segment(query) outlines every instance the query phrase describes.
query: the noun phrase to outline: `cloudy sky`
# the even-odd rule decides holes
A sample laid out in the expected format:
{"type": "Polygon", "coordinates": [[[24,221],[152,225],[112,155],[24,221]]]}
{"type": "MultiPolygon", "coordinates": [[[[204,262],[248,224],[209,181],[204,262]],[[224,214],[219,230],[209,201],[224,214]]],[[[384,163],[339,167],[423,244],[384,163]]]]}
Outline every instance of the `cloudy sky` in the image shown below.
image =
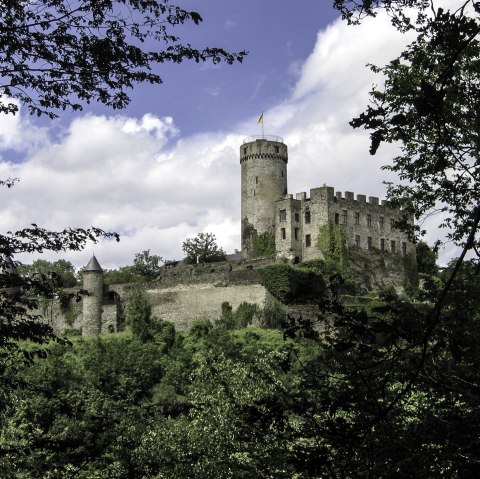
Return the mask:
{"type": "MultiPolygon", "coordinates": [[[[105,241],[79,252],[61,255],[78,267],[86,264],[93,251],[105,269],[131,264],[135,253],[148,249],[166,259],[180,259],[182,241],[201,232],[213,232],[224,249],[231,252],[240,247],[240,178],[239,147],[245,137],[262,133],[257,120],[263,109],[265,133],[282,136],[289,149],[289,193],[296,193],[326,184],[339,190],[384,197],[386,173],[379,168],[393,155],[393,148],[383,147],[374,158],[368,154],[368,133],[350,129],[348,121],[366,107],[371,84],[382,82],[365,65],[370,62],[381,66],[397,55],[408,40],[394,30],[386,17],[365,21],[361,26],[351,27],[337,17],[329,1],[305,0],[293,10],[291,2],[272,0],[232,2],[209,0],[202,3],[190,0],[181,5],[199,11],[205,21],[198,27],[179,30],[179,35],[194,46],[221,46],[234,51],[245,49],[250,52],[241,65],[184,64],[164,66],[161,73],[165,82],[159,86],[140,86],[133,92],[131,105],[120,114],[95,105],[86,107],[82,113],[68,114],[53,122],[30,117],[22,111],[16,116],[0,116],[0,178],[19,177],[21,181],[12,189],[0,189],[0,231],[17,230],[34,222],[48,229],[96,226],[121,234],[121,243],[105,241]]],[[[46,255],[46,259],[55,260],[58,256],[46,255]]],[[[36,257],[21,258],[28,263],[36,257]]]]}

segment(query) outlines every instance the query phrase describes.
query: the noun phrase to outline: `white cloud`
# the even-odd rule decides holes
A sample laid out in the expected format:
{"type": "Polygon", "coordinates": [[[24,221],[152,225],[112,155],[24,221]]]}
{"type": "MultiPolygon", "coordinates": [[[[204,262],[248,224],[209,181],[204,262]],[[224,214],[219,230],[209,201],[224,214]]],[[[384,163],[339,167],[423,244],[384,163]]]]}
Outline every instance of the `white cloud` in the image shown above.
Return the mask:
{"type": "Polygon", "coordinates": [[[106,230],[119,232],[122,238],[119,244],[109,241],[90,248],[83,255],[69,253],[62,255],[79,266],[87,260],[93,249],[106,268],[131,263],[135,252],[150,248],[155,253],[170,259],[182,257],[181,244],[186,237],[205,230],[206,225],[211,225],[226,242],[222,246],[230,250],[237,247],[230,234],[222,234],[223,228],[214,225],[231,225],[239,215],[237,150],[240,138],[235,135],[216,134],[200,135],[173,143],[172,139],[178,132],[171,118],[159,118],[147,113],[142,119],[86,115],[74,120],[58,141],[51,140],[19,164],[0,162],[1,177],[18,176],[22,181],[12,190],[0,190],[0,200],[4,206],[0,215],[1,230],[17,230],[34,222],[47,228],[57,230],[67,225],[80,227],[99,226],[106,230]]]}
{"type": "Polygon", "coordinates": [[[0,148],[4,149],[9,148],[14,145],[18,142],[19,133],[20,115],[12,115],[0,114],[0,148]]]}
{"type": "MultiPolygon", "coordinates": [[[[238,151],[243,138],[253,133],[258,117],[246,119],[229,132],[212,132],[181,138],[172,118],[147,113],[141,119],[122,116],[81,116],[72,121],[60,138],[53,139],[47,129],[35,128],[22,116],[0,118],[0,149],[13,148],[25,152],[25,161],[15,164],[0,159],[0,178],[17,175],[22,181],[12,190],[1,189],[0,230],[19,229],[33,222],[51,229],[60,229],[67,225],[83,227],[94,225],[122,234],[120,243],[105,240],[81,253],[66,253],[61,255],[78,266],[86,263],[94,250],[104,268],[131,264],[135,253],[147,249],[167,259],[182,258],[181,243],[189,236],[208,231],[216,234],[220,246],[230,252],[240,247],[240,170],[238,151]]],[[[315,47],[303,65],[295,67],[300,76],[290,98],[265,112],[265,133],[281,135],[289,147],[289,191],[294,193],[327,184],[339,190],[378,196],[385,195],[382,181],[387,175],[379,169],[393,155],[394,147],[383,147],[376,157],[370,158],[368,134],[350,129],[348,121],[363,110],[368,103],[368,92],[376,77],[364,66],[369,62],[382,64],[399,53],[406,40],[391,27],[388,18],[380,15],[376,20],[366,21],[359,27],[350,27],[338,20],[319,33],[315,47]]]]}

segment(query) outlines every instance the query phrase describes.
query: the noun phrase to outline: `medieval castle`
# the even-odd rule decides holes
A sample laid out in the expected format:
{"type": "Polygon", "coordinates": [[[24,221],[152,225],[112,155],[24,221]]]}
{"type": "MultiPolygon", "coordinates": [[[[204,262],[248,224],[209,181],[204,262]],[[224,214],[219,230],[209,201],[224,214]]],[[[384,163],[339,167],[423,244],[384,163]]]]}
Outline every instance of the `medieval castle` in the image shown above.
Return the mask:
{"type": "Polygon", "coordinates": [[[333,187],[324,186],[310,190],[310,197],[304,192],[293,195],[287,193],[287,174],[288,154],[287,147],[281,138],[276,137],[246,138],[240,149],[241,177],[242,239],[242,257],[252,258],[252,235],[257,234],[273,233],[277,258],[286,258],[297,261],[321,257],[322,253],[317,246],[317,237],[321,226],[329,223],[341,225],[346,238],[348,248],[371,250],[375,249],[405,256],[414,251],[414,247],[403,232],[395,229],[394,224],[405,216],[405,211],[389,209],[376,197],[356,196],[351,192],[335,192],[333,187]]]}
{"type": "MultiPolygon", "coordinates": [[[[329,223],[340,225],[344,233],[347,248],[363,258],[361,283],[369,290],[392,285],[401,292],[406,274],[401,258],[414,257],[415,249],[404,233],[395,228],[394,224],[405,215],[404,211],[387,208],[377,197],[356,196],[351,192],[340,193],[328,186],[311,189],[309,198],[304,192],[294,195],[288,194],[287,179],[288,149],[282,138],[270,136],[246,138],[240,148],[241,180],[242,257],[240,261],[166,269],[154,284],[147,285],[145,291],[152,303],[154,315],[174,322],[178,329],[186,329],[193,320],[218,316],[222,302],[227,301],[235,307],[243,301],[253,302],[263,306],[266,292],[259,282],[255,268],[273,259],[257,259],[253,245],[254,236],[265,235],[273,240],[277,260],[296,262],[323,257],[317,239],[321,227],[329,223]]],[[[104,285],[102,269],[94,255],[84,269],[84,289],[91,293],[84,297],[74,325],[85,335],[116,331],[123,306],[133,287],[129,285],[104,285]]]]}

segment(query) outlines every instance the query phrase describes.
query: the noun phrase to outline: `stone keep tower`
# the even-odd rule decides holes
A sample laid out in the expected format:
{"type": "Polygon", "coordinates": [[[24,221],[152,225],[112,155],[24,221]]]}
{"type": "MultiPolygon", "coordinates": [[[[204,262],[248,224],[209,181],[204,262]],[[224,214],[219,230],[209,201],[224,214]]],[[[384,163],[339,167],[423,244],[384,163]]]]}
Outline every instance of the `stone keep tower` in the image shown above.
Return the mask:
{"type": "Polygon", "coordinates": [[[102,304],[103,302],[103,271],[94,254],[83,271],[83,288],[89,292],[89,295],[83,297],[83,311],[82,334],[84,336],[101,333],[102,304]]]}
{"type": "Polygon", "coordinates": [[[240,148],[241,180],[241,212],[242,226],[241,237],[243,258],[252,258],[252,234],[275,233],[275,226],[276,220],[274,203],[287,193],[287,174],[288,152],[282,138],[273,136],[247,137],[240,148]]]}

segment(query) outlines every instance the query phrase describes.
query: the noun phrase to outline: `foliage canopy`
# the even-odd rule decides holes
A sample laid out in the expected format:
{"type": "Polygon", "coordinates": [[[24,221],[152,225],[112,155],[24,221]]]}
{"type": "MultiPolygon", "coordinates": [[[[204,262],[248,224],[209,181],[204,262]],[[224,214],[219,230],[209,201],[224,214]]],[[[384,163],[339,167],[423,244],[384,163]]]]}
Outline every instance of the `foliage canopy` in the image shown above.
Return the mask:
{"type": "Polygon", "coordinates": [[[56,284],[57,286],[66,288],[74,286],[78,283],[75,276],[75,271],[72,263],[63,259],[52,262],[41,259],[36,259],[31,265],[25,264],[18,265],[18,272],[31,278],[37,277],[38,278],[42,277],[48,278],[56,284]]]}
{"type": "Polygon", "coordinates": [[[196,237],[185,240],[182,245],[182,248],[186,255],[185,262],[189,264],[218,262],[225,260],[225,251],[217,245],[215,235],[212,233],[199,233],[196,237]]]}
{"type": "Polygon", "coordinates": [[[31,114],[57,116],[55,110],[62,109],[82,110],[82,103],[97,101],[115,109],[124,108],[130,101],[128,90],[138,83],[160,84],[163,80],[153,67],[168,62],[179,63],[185,60],[234,63],[242,60],[246,52],[230,53],[221,48],[209,47],[200,49],[181,43],[176,33],[180,25],[193,24],[198,25],[203,21],[199,13],[186,10],[166,0],[90,0],[67,2],[60,0],[36,0],[28,2],[1,0],[0,8],[0,112],[11,113],[18,111],[18,102],[27,106],[31,114]]]}
{"type": "Polygon", "coordinates": [[[68,228],[62,231],[49,231],[32,224],[30,228],[0,235],[0,376],[2,383],[2,395],[0,399],[0,411],[7,405],[10,390],[16,387],[15,365],[31,361],[34,357],[46,355],[43,346],[50,341],[65,342],[54,334],[51,325],[44,321],[38,311],[39,297],[51,299],[58,295],[60,286],[57,281],[46,280],[45,274],[21,276],[11,258],[18,253],[41,253],[46,250],[57,252],[69,250],[82,250],[89,241],[97,242],[98,238],[119,238],[115,233],[107,233],[98,228],[84,229],[76,229],[68,228]],[[39,347],[26,346],[25,339],[39,347]]]}
{"type": "MultiPolygon", "coordinates": [[[[398,28],[416,29],[417,37],[399,56],[384,67],[371,66],[374,71],[382,74],[385,79],[383,87],[374,87],[371,93],[372,105],[350,124],[355,128],[363,127],[371,131],[371,154],[375,154],[382,142],[399,143],[401,151],[392,164],[383,167],[398,174],[403,183],[396,185],[389,183],[387,195],[392,204],[410,209],[418,219],[434,212],[441,212],[441,226],[447,228],[447,239],[468,249],[478,248],[478,226],[480,219],[480,185],[479,124],[480,98],[478,86],[480,67],[480,5],[473,1],[459,2],[456,11],[434,6],[436,2],[392,0],[388,2],[361,2],[354,8],[350,2],[337,2],[339,8],[346,9],[358,19],[363,14],[373,14],[376,9],[385,8],[392,14],[398,28]],[[414,6],[418,15],[414,20],[404,15],[406,6],[414,6]]],[[[421,232],[418,225],[415,232],[421,232]]]]}

